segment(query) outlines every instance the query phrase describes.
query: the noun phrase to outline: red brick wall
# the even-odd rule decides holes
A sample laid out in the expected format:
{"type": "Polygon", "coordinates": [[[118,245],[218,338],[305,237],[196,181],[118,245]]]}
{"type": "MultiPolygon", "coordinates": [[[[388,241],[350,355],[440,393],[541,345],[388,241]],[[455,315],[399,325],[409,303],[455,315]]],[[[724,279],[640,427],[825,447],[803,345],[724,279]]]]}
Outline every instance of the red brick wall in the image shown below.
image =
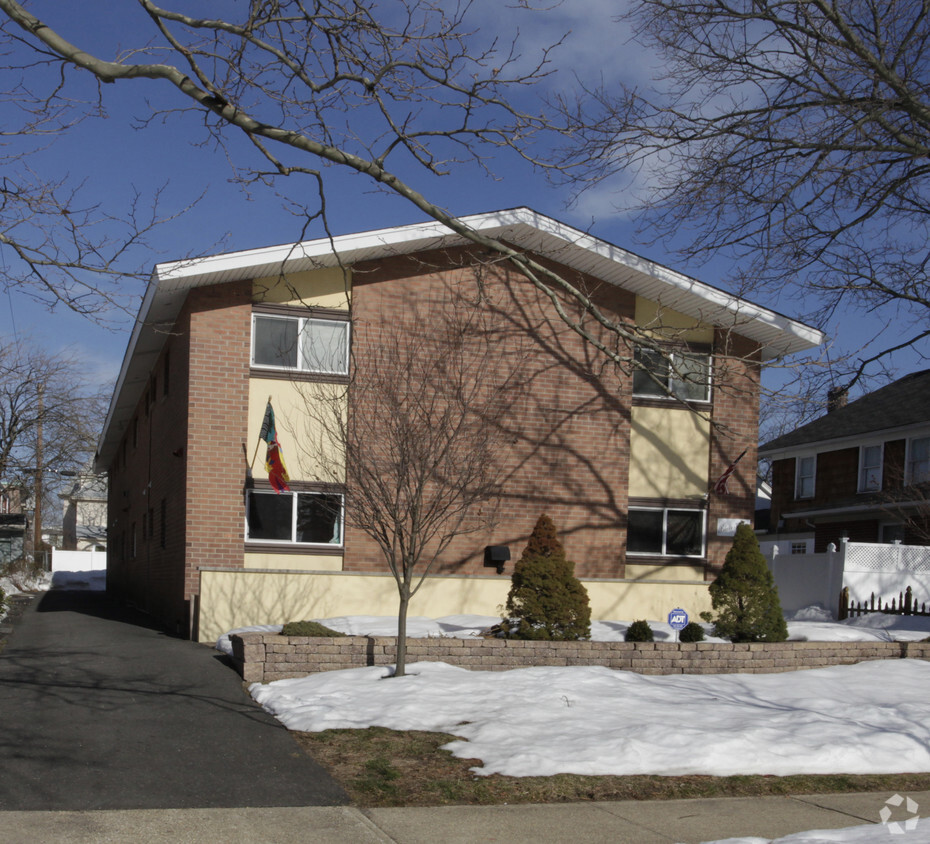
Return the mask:
{"type": "Polygon", "coordinates": [[[246,439],[250,321],[250,284],[198,288],[191,292],[154,368],[145,391],[109,471],[108,590],[148,612],[174,632],[190,635],[191,603],[199,588],[199,565],[243,565],[242,488],[244,477],[242,446],[246,439]],[[169,387],[165,394],[166,355],[169,387]],[[132,554],[133,530],[137,541],[132,554]]]}
{"type": "Polygon", "coordinates": [[[188,334],[180,322],[178,328],[167,337],[165,347],[151,373],[145,390],[109,471],[108,590],[154,615],[172,631],[186,633],[189,613],[183,599],[185,467],[188,334]],[[166,365],[169,371],[167,394],[165,390],[166,365]],[[162,520],[162,501],[164,505],[164,530],[162,520]],[[135,535],[135,554],[133,550],[133,531],[135,535]]]}
{"type": "MultiPolygon", "coordinates": [[[[465,250],[356,266],[353,275],[354,354],[358,366],[364,366],[378,344],[395,343],[409,331],[429,331],[429,312],[438,312],[453,295],[474,296],[502,333],[502,342],[514,350],[526,343],[533,360],[531,387],[509,421],[511,449],[499,472],[505,489],[495,529],[458,538],[436,568],[436,572],[467,574],[490,573],[481,565],[485,545],[510,545],[513,560],[517,559],[539,514],[552,516],[579,577],[623,577],[625,570],[625,536],[629,463],[631,380],[563,323],[524,277],[512,274],[503,266],[483,267],[477,278],[465,250]]],[[[751,518],[754,506],[758,388],[758,368],[752,347],[741,338],[721,339],[733,388],[715,391],[714,422],[726,429],[729,440],[713,433],[710,472],[715,479],[743,448],[749,448],[730,484],[732,495],[711,500],[708,526],[710,560],[720,565],[731,540],[716,540],[716,518],[751,518]]],[[[561,268],[589,291],[608,315],[634,320],[635,295],[561,268]]],[[[345,569],[351,571],[384,570],[380,551],[363,533],[350,527],[346,534],[345,569]]]]}
{"type": "Polygon", "coordinates": [[[190,340],[188,413],[186,538],[184,595],[188,600],[199,591],[199,566],[242,566],[244,541],[244,488],[246,463],[243,447],[247,440],[251,319],[251,282],[202,288],[190,292],[186,309],[190,340]]]}
{"type": "Polygon", "coordinates": [[[717,536],[717,524],[720,519],[752,519],[754,515],[756,490],[760,363],[757,347],[741,336],[718,330],[715,338],[713,406],[708,480],[708,532],[706,576],[712,579],[723,564],[725,556],[732,545],[732,536],[717,536]],[[721,495],[714,492],[713,484],[745,449],[745,453],[736,466],[727,484],[728,494],[721,495]]]}

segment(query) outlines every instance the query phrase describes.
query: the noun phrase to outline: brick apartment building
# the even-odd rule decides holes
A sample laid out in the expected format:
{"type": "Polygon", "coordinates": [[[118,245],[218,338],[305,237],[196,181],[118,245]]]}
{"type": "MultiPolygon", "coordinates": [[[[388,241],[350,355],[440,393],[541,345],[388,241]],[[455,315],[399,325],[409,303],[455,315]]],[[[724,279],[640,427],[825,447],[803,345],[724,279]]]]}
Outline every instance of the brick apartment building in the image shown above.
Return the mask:
{"type": "MultiPolygon", "coordinates": [[[[669,349],[678,369],[646,349],[638,350],[639,374],[610,365],[556,315],[551,303],[521,276],[433,222],[156,266],[127,351],[98,448],[97,467],[108,472],[108,590],[150,612],[172,629],[207,642],[231,627],[351,614],[390,615],[396,611],[396,590],[374,543],[339,518],[340,487],[321,475],[308,449],[301,389],[307,384],[344,386],[385,350],[411,336],[428,335],[448,311],[466,301],[494,331],[503,352],[518,350],[530,384],[508,414],[509,447],[502,463],[499,511],[493,525],[453,541],[413,606],[413,615],[497,614],[509,586],[509,571],[487,566],[486,548],[507,546],[515,559],[540,513],[551,515],[590,595],[595,617],[654,617],[680,604],[695,613],[709,605],[706,586],[723,560],[737,519],[753,519],[759,371],[766,360],[813,347],[823,339],[817,331],[523,208],[465,218],[467,224],[548,262],[589,293],[607,316],[644,328],[669,349]],[[291,492],[276,495],[255,455],[268,398],[275,409],[278,436],[290,475],[291,492]],[[743,451],[723,495],[714,491],[714,482],[743,451]]],[[[489,383],[503,374],[488,370],[489,383]]]]}

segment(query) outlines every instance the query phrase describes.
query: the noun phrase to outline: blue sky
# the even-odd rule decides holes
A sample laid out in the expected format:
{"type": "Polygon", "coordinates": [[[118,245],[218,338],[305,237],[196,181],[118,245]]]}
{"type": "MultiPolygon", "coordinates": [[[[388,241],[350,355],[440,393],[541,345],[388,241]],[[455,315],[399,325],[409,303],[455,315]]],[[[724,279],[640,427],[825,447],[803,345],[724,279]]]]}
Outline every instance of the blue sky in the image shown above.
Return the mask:
{"type": "MultiPolygon", "coordinates": [[[[232,172],[222,152],[209,145],[197,146],[196,118],[173,115],[133,128],[147,113],[148,104],[178,105],[177,97],[166,84],[128,83],[103,87],[108,116],[87,120],[58,139],[32,163],[83,184],[87,198],[113,214],[124,213],[135,190],[147,201],[162,189],[162,212],[173,213],[200,198],[193,209],[155,233],[146,265],[192,255],[286,243],[299,237],[302,223],[272,189],[257,189],[247,193],[231,182],[232,172]]],[[[690,268],[664,249],[636,242],[633,219],[616,208],[627,203],[630,189],[620,181],[587,194],[571,208],[568,188],[557,188],[513,156],[494,162],[496,180],[469,165],[442,179],[402,170],[425,195],[459,215],[526,205],[715,285],[728,268],[721,260],[690,268]]],[[[519,31],[527,60],[542,46],[570,33],[555,59],[560,70],[547,81],[550,90],[571,89],[581,78],[591,82],[603,77],[645,82],[656,59],[629,42],[627,30],[611,20],[624,5],[614,0],[568,0],[542,13],[531,14],[490,0],[476,0],[476,20],[491,21],[494,33],[519,31]]],[[[0,333],[29,336],[52,352],[67,346],[81,356],[96,380],[115,378],[133,322],[129,314],[115,315],[113,328],[104,328],[60,309],[51,314],[16,294],[0,297],[0,333]]],[[[405,201],[379,191],[364,177],[332,170],[327,174],[329,219],[336,234],[422,221],[423,216],[405,201]]],[[[105,57],[134,42],[139,9],[129,3],[118,28],[102,27],[86,7],[40,2],[32,8],[77,43],[85,39],[105,57]]],[[[874,334],[876,327],[838,318],[830,333],[839,334],[841,345],[851,337],[874,334]]],[[[804,320],[799,303],[760,300],[762,304],[804,320]]],[[[294,181],[282,186],[296,199],[314,186],[294,181]]],[[[137,285],[128,285],[137,307],[142,291],[137,285]]],[[[316,224],[305,233],[308,238],[324,235],[316,224]]],[[[237,154],[251,155],[244,142],[236,146],[237,154]]],[[[901,373],[914,369],[904,360],[901,373]]],[[[90,85],[83,94],[94,95],[90,85]]]]}

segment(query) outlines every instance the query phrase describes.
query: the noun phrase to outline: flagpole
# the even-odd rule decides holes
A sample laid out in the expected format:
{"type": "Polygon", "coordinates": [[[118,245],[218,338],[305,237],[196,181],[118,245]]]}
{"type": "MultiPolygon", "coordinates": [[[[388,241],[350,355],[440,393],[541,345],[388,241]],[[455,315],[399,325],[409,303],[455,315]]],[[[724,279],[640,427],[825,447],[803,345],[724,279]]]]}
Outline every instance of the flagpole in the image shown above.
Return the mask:
{"type": "MultiPolygon", "coordinates": [[[[261,441],[262,441],[260,432],[254,451],[252,460],[249,466],[250,472],[254,466],[254,463],[257,456],[261,441]]],[[[270,405],[272,396],[270,394],[267,401],[267,405],[270,405]]]]}

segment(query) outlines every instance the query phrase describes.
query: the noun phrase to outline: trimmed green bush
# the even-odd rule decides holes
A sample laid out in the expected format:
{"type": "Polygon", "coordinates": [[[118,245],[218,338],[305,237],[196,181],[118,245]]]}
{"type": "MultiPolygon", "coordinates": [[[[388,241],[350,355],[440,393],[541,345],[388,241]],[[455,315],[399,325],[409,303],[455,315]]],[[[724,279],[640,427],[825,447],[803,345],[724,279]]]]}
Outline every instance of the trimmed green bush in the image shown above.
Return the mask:
{"type": "Polygon", "coordinates": [[[346,634],[333,630],[315,621],[295,621],[284,624],[281,634],[287,636],[326,637],[341,637],[346,635],[346,634]]]}
{"type": "Polygon", "coordinates": [[[681,642],[691,643],[704,641],[705,636],[704,629],[699,623],[691,621],[679,632],[678,640],[681,642]]]}
{"type": "Polygon", "coordinates": [[[625,641],[630,642],[650,642],[654,641],[654,635],[651,627],[646,620],[636,620],[630,625],[625,634],[625,641]]]}
{"type": "Polygon", "coordinates": [[[718,577],[709,587],[714,613],[702,613],[702,618],[713,622],[715,635],[736,642],[783,642],[789,636],[772,574],[760,549],[755,533],[748,524],[739,524],[733,543],[718,577]]]}
{"type": "Polygon", "coordinates": [[[511,586],[505,607],[507,615],[502,621],[501,628],[507,637],[531,640],[570,640],[587,639],[590,635],[590,609],[588,596],[584,587],[574,574],[574,563],[567,560],[552,520],[543,514],[538,520],[523,552],[514,569],[511,586]]]}

